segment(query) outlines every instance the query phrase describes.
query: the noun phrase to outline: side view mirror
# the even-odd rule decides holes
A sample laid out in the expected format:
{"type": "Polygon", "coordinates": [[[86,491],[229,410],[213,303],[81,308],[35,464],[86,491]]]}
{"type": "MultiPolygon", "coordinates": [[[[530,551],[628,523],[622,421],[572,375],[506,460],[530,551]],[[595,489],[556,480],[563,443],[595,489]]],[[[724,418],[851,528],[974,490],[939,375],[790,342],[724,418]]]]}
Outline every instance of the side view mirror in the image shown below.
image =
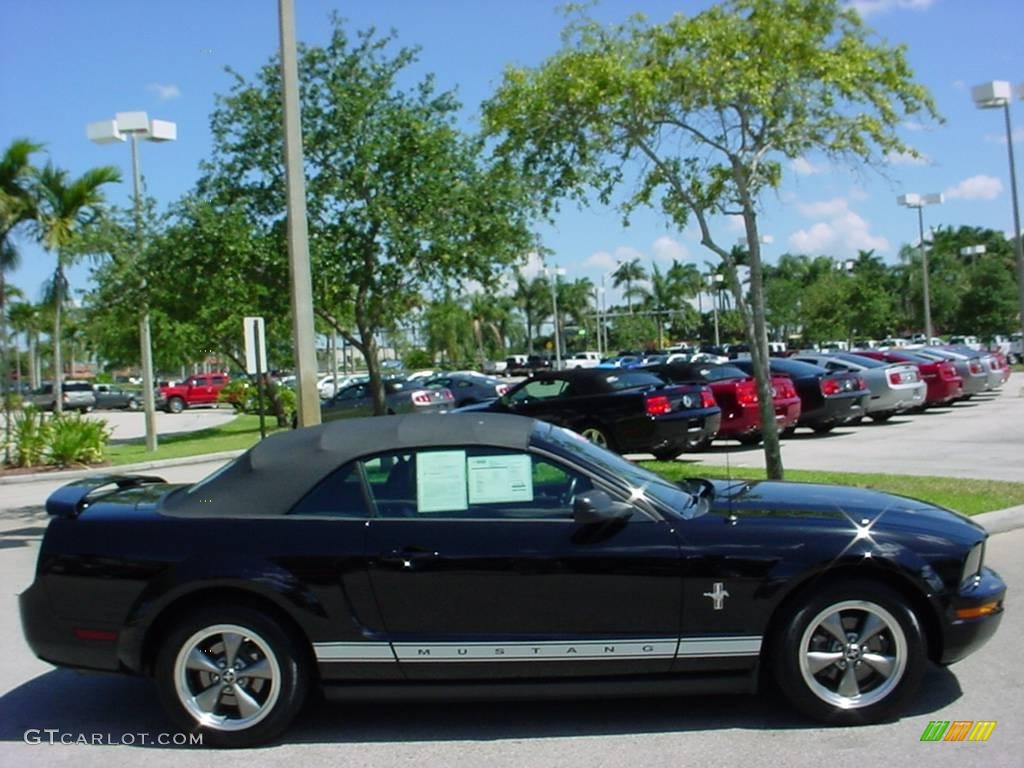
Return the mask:
{"type": "Polygon", "coordinates": [[[573,507],[574,520],[579,524],[585,525],[605,523],[625,520],[633,515],[633,507],[627,503],[613,500],[604,490],[593,490],[575,496],[573,507]]]}

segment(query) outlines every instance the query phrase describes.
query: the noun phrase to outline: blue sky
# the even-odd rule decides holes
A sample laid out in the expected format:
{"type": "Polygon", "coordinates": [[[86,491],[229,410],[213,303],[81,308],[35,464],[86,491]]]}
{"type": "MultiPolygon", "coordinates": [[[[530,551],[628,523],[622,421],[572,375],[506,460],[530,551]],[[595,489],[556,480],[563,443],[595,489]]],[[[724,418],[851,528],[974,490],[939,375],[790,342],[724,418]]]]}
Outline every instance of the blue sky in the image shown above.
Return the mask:
{"type": "MultiPolygon", "coordinates": [[[[37,0],[6,3],[0,34],[0,147],[21,136],[45,142],[50,159],[76,174],[100,164],[120,166],[126,182],[109,189],[113,203],[130,204],[130,159],[127,145],[91,145],[85,137],[85,124],[136,109],[178,123],[178,142],[142,145],[142,166],[149,191],[164,207],[190,189],[210,148],[209,116],[216,94],[228,91],[227,65],[247,75],[267,60],[277,47],[277,3],[272,0],[101,0],[37,0]]],[[[969,86],[992,79],[1024,81],[1024,57],[1018,43],[1024,15],[1018,0],[854,0],[870,25],[890,43],[906,43],[917,79],[932,91],[945,125],[905,124],[904,137],[929,159],[893,158],[884,178],[871,171],[835,168],[813,155],[787,167],[781,191],[765,199],[760,228],[774,239],[765,252],[769,261],[786,251],[845,256],[870,247],[892,261],[902,244],[916,239],[916,216],[894,202],[904,192],[946,192],[947,204],[926,209],[926,225],[978,225],[1011,231],[1012,220],[1004,129],[1000,111],[978,111],[970,100],[969,86]]],[[[480,102],[491,94],[507,64],[536,65],[558,48],[562,19],[553,0],[378,0],[346,3],[335,0],[296,0],[299,40],[318,44],[326,39],[328,14],[334,9],[349,21],[350,29],[396,29],[400,43],[422,47],[417,74],[435,73],[441,87],[458,89],[467,126],[475,125],[480,102]]],[[[597,281],[622,258],[704,261],[712,258],[689,232],[671,229],[656,215],[637,215],[626,229],[613,211],[595,206],[580,212],[568,205],[555,224],[538,227],[544,243],[570,277],[588,276],[597,281]]],[[[638,10],[659,21],[678,11],[694,14],[709,3],[680,0],[605,0],[594,12],[599,18],[617,21],[638,10]]],[[[10,280],[36,299],[54,258],[23,238],[23,264],[10,280]]],[[[1017,154],[1024,154],[1024,100],[1012,104],[1017,154]]],[[[721,242],[732,243],[740,233],[736,223],[724,219],[717,224],[721,242]]],[[[83,265],[72,273],[73,286],[84,287],[89,272],[83,265]]]]}

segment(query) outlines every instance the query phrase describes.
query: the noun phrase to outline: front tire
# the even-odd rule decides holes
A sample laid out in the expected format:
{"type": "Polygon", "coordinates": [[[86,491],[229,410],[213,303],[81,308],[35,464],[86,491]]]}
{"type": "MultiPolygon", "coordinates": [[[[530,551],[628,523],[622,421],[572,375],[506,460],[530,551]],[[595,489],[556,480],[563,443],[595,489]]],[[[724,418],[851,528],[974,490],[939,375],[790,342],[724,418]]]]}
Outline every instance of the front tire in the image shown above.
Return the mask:
{"type": "Polygon", "coordinates": [[[249,747],[268,742],[281,734],[299,711],[307,694],[309,673],[305,655],[299,644],[285,628],[260,611],[243,606],[233,608],[210,606],[183,620],[170,634],[157,657],[156,676],[161,701],[171,719],[184,731],[202,733],[204,746],[231,747],[249,747]]]}
{"type": "Polygon", "coordinates": [[[869,582],[842,582],[808,594],[808,599],[794,606],[783,616],[772,645],[773,671],[779,687],[795,708],[813,719],[835,725],[848,725],[878,722],[898,714],[918,689],[927,664],[927,647],[917,617],[898,593],[882,585],[869,582]]]}
{"type": "Polygon", "coordinates": [[[173,397],[168,400],[167,408],[168,412],[174,414],[181,414],[185,408],[185,403],[183,399],[179,397],[173,397]]]}

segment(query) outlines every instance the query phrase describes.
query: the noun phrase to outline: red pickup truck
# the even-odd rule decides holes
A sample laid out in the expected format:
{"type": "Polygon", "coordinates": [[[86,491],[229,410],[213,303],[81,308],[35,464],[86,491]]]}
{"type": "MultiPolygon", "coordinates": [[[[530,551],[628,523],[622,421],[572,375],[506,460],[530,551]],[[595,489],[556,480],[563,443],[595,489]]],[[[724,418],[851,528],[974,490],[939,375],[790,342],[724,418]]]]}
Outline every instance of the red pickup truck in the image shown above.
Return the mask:
{"type": "Polygon", "coordinates": [[[194,374],[182,383],[177,385],[160,387],[158,392],[157,407],[171,413],[180,413],[187,408],[203,405],[217,405],[220,391],[231,381],[227,373],[211,373],[209,374],[194,374]]]}

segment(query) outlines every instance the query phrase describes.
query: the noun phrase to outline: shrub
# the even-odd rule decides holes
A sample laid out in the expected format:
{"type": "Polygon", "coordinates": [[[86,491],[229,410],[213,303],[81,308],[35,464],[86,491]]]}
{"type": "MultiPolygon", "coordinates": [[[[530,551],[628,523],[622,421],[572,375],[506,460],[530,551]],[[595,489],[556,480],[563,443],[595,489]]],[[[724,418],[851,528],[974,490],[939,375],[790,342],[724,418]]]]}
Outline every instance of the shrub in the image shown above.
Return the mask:
{"type": "Polygon", "coordinates": [[[15,466],[22,467],[34,465],[42,463],[49,440],[50,424],[45,415],[33,406],[28,406],[14,417],[13,424],[13,457],[15,466]]]}
{"type": "Polygon", "coordinates": [[[47,449],[47,459],[49,463],[61,466],[96,463],[102,460],[107,442],[111,434],[105,421],[86,419],[80,414],[65,414],[51,418],[49,425],[49,437],[47,449]]]}
{"type": "MultiPolygon", "coordinates": [[[[231,403],[237,412],[258,415],[260,411],[256,385],[250,379],[238,379],[225,386],[219,394],[219,401],[231,403]]],[[[263,413],[277,418],[279,425],[287,425],[287,415],[295,412],[296,394],[291,388],[282,386],[275,382],[269,382],[264,389],[263,413]]]]}

